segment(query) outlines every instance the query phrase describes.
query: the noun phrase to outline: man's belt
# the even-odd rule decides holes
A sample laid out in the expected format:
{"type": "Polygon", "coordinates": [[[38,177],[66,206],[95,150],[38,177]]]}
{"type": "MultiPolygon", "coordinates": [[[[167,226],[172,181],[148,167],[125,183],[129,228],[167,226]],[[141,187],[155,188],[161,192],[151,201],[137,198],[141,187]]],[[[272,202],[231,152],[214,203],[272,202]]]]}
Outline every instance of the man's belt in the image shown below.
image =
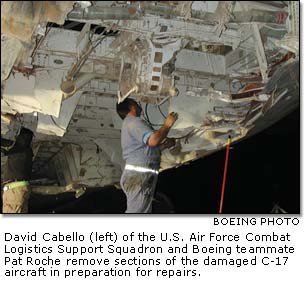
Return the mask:
{"type": "Polygon", "coordinates": [[[159,172],[160,171],[149,168],[139,166],[129,165],[131,164],[126,164],[125,167],[126,170],[130,170],[140,172],[149,172],[153,173],[158,174],[159,172]]]}
{"type": "Polygon", "coordinates": [[[15,181],[17,182],[12,182],[7,184],[3,187],[3,191],[9,191],[7,190],[12,189],[25,186],[29,186],[31,184],[27,181],[15,181]]]}

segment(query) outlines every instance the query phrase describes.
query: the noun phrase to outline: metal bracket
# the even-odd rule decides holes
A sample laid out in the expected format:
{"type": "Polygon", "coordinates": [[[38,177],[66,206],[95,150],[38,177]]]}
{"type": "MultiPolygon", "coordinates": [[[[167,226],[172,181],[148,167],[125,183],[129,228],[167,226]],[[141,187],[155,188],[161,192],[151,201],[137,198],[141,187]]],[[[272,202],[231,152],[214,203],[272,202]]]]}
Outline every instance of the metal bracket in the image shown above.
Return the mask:
{"type": "Polygon", "coordinates": [[[256,54],[261,72],[263,82],[266,82],[267,80],[267,74],[268,66],[266,57],[264,47],[260,33],[259,28],[257,23],[254,23],[251,25],[253,36],[256,52],[256,54]]]}
{"type": "Polygon", "coordinates": [[[79,46],[82,40],[86,37],[86,39],[87,41],[89,36],[90,30],[91,23],[90,25],[90,23],[86,23],[77,37],[76,46],[77,47],[79,46]]]}

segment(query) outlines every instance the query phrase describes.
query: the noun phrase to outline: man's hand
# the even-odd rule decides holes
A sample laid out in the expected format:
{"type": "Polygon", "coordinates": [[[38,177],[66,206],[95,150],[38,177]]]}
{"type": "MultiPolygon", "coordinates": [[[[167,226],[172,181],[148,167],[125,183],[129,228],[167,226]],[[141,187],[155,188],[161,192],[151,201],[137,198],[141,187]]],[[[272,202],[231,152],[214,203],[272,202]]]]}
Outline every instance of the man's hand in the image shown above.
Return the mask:
{"type": "Polygon", "coordinates": [[[167,116],[167,117],[164,122],[164,125],[159,129],[152,134],[149,138],[147,144],[152,147],[157,146],[159,146],[166,137],[170,129],[178,118],[178,114],[173,112],[167,116]]]}
{"type": "Polygon", "coordinates": [[[171,112],[167,117],[165,120],[164,125],[169,128],[171,128],[175,122],[178,118],[178,114],[174,112],[171,112]]]}
{"type": "Polygon", "coordinates": [[[166,138],[162,144],[161,143],[160,148],[161,150],[173,147],[175,146],[176,142],[174,138],[166,138]]]}

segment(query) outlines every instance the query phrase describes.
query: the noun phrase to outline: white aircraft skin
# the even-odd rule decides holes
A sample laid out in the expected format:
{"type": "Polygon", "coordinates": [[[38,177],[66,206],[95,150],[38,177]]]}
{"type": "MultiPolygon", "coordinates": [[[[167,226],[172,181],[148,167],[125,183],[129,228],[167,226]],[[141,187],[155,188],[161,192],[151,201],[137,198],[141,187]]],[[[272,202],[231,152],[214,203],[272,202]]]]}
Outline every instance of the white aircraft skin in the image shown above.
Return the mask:
{"type": "MultiPolygon", "coordinates": [[[[230,135],[233,144],[267,128],[297,108],[299,104],[299,1],[273,1],[269,3],[254,1],[158,1],[62,1],[56,6],[50,1],[20,1],[14,7],[11,1],[1,1],[1,118],[2,122],[1,135],[6,138],[13,139],[21,125],[34,130],[35,165],[34,172],[42,174],[51,170],[63,187],[75,182],[86,186],[97,187],[118,183],[124,164],[121,156],[120,135],[121,121],[115,110],[116,103],[130,96],[140,102],[143,109],[143,118],[155,129],[159,128],[167,114],[173,111],[179,113],[179,118],[168,136],[176,138],[176,147],[162,152],[161,171],[178,166],[206,156],[224,148],[230,135]]],[[[2,155],[1,160],[2,166],[6,160],[2,155]]]]}

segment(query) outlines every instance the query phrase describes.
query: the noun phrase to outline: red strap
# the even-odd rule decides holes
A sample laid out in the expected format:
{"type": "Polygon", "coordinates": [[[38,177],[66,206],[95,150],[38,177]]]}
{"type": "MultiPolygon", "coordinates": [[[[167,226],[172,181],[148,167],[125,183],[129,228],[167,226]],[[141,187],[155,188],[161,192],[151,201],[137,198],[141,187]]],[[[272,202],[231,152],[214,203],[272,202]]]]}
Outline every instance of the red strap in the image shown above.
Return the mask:
{"type": "Polygon", "coordinates": [[[224,195],[225,185],[226,181],[227,169],[229,156],[230,144],[231,140],[229,136],[226,149],[226,154],[224,170],[222,186],[221,196],[220,203],[219,212],[221,215],[222,211],[224,195]]]}

